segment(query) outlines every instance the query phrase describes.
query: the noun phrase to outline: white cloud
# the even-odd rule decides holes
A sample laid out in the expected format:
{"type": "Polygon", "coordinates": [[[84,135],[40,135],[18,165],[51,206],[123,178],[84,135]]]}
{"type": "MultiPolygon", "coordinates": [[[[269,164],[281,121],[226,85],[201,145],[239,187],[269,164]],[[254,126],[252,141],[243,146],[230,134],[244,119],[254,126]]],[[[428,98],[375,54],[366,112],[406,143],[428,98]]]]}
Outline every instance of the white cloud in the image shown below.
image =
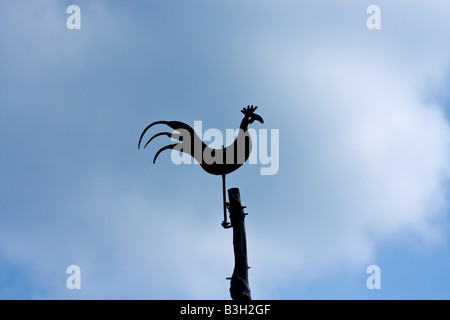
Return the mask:
{"type": "MultiPolygon", "coordinates": [[[[449,48],[429,36],[435,29],[427,30],[420,38],[427,38],[429,48],[414,52],[415,39],[404,40],[401,46],[392,46],[400,36],[383,30],[375,44],[364,39],[365,33],[356,38],[337,39],[326,43],[319,41],[297,44],[288,37],[271,41],[266,33],[254,43],[259,55],[242,57],[242,64],[254,65],[259,74],[250,76],[264,89],[255,93],[266,103],[260,109],[265,119],[277,119],[280,124],[280,172],[274,177],[259,178],[258,199],[247,204],[256,215],[249,215],[248,239],[251,288],[255,298],[273,298],[289,283],[319,278],[344,266],[359,271],[362,264],[372,264],[379,244],[404,235],[419,236],[421,242],[440,243],[446,234],[442,222],[448,223],[445,194],[450,162],[450,129],[440,106],[426,102],[427,80],[439,85],[445,77],[449,48]]],[[[133,297],[152,298],[228,298],[228,283],[224,278],[230,276],[233,268],[231,230],[224,231],[219,227],[217,199],[191,198],[187,191],[168,182],[152,191],[139,193],[122,189],[123,178],[111,169],[103,182],[102,173],[89,177],[93,183],[85,186],[74,185],[71,206],[57,202],[52,209],[62,214],[46,213],[43,221],[35,212],[21,213],[32,218],[25,227],[2,216],[0,250],[10,260],[32,268],[40,280],[36,282],[51,292],[40,293],[45,297],[73,297],[65,288],[65,268],[70,264],[79,264],[82,269],[82,296],[97,298],[133,297]]],[[[16,30],[23,41],[20,45],[13,45],[13,35],[9,41],[12,56],[23,48],[31,47],[29,63],[40,63],[40,70],[15,74],[31,81],[55,62],[54,58],[82,54],[79,50],[88,50],[94,39],[89,40],[86,49],[75,48],[65,41],[53,57],[54,41],[42,43],[26,30],[22,33],[16,30]]],[[[52,7],[47,9],[51,20],[35,32],[42,36],[48,27],[54,39],[62,39],[57,27],[61,18],[52,7]]],[[[176,184],[188,186],[193,180],[178,178],[176,184]]],[[[273,30],[272,36],[277,37],[284,32],[273,30]]],[[[321,32],[336,27],[323,25],[321,32]]],[[[150,185],[160,178],[156,173],[150,185]]],[[[39,25],[35,15],[32,25],[39,25]]],[[[17,17],[22,8],[10,16],[17,17]]],[[[337,33],[329,31],[330,38],[337,33]]]]}
{"type": "MultiPolygon", "coordinates": [[[[427,102],[424,79],[430,79],[436,83],[442,83],[446,76],[446,62],[439,54],[432,65],[421,66],[424,61],[428,63],[433,50],[408,58],[414,68],[404,69],[403,55],[408,54],[392,48],[375,52],[363,49],[365,41],[325,50],[323,44],[316,47],[292,46],[282,54],[268,48],[260,64],[270,66],[266,71],[276,82],[269,81],[268,86],[272,91],[283,94],[282,103],[277,105],[276,113],[289,114],[288,126],[279,134],[288,141],[281,149],[280,172],[288,170],[291,183],[284,183],[282,187],[293,192],[277,201],[294,212],[286,214],[282,235],[271,234],[271,248],[282,248],[291,254],[280,258],[270,250],[265,250],[264,266],[266,275],[271,270],[285,270],[281,278],[300,279],[310,279],[327,273],[330,265],[363,269],[364,264],[371,263],[376,257],[377,247],[382,243],[408,237],[420,237],[417,243],[442,244],[447,240],[446,226],[448,222],[446,192],[450,169],[450,128],[442,106],[427,102]]],[[[255,243],[263,243],[266,236],[260,235],[255,243]]]]}

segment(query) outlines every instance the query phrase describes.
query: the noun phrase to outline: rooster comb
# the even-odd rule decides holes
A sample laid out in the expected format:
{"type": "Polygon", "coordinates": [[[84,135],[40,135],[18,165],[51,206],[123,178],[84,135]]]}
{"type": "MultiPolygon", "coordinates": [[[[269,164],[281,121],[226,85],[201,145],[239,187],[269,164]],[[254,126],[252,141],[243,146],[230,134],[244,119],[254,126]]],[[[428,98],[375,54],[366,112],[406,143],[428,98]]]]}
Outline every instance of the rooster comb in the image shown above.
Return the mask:
{"type": "Polygon", "coordinates": [[[244,107],[241,111],[245,116],[251,116],[257,108],[257,106],[256,106],[251,105],[247,106],[247,108],[244,107]]]}

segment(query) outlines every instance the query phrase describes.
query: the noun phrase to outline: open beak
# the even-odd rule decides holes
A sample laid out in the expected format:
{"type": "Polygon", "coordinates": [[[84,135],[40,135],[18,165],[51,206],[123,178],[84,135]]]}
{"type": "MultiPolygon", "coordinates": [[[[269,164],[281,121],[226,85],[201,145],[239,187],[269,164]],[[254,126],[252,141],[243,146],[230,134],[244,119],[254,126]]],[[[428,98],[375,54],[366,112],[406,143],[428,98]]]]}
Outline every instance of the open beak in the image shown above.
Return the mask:
{"type": "Polygon", "coordinates": [[[256,114],[253,114],[252,117],[253,119],[251,120],[256,120],[260,122],[262,125],[264,122],[264,121],[262,117],[256,114]]]}

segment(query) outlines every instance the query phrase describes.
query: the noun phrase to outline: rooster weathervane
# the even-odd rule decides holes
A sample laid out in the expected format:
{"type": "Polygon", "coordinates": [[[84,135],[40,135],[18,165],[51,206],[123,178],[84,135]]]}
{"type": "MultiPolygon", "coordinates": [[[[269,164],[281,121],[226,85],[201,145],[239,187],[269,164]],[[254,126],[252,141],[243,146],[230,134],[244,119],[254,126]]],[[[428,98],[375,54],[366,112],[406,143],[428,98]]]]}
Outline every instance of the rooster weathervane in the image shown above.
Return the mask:
{"type": "Polygon", "coordinates": [[[241,122],[238,135],[232,144],[226,147],[223,146],[219,149],[212,148],[205,144],[190,126],[180,121],[156,121],[147,126],[142,133],[139,140],[138,148],[140,148],[142,140],[147,131],[153,126],[159,124],[166,125],[174,130],[174,133],[166,132],[161,132],[154,135],[150,138],[144,146],[144,149],[154,138],[165,135],[180,142],[168,145],[158,150],[153,160],[153,164],[161,152],[168,150],[177,150],[193,157],[207,173],[222,176],[224,212],[224,220],[221,225],[225,228],[232,227],[227,221],[226,211],[225,176],[241,167],[249,158],[252,148],[252,144],[251,137],[248,131],[248,125],[253,123],[255,120],[264,123],[263,118],[254,111],[258,108],[254,105],[245,107],[240,111],[245,115],[241,122]],[[204,156],[209,154],[215,159],[219,159],[219,161],[211,161],[204,156]],[[199,151],[197,146],[202,146],[199,151]]]}

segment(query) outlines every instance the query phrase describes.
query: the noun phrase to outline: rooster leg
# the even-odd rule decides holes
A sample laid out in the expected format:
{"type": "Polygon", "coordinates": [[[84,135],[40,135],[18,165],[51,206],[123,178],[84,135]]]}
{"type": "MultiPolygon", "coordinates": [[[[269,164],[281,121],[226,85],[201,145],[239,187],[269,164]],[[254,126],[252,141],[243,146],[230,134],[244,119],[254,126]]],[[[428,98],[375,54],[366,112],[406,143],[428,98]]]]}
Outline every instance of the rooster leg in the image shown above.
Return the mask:
{"type": "Polygon", "coordinates": [[[168,145],[160,149],[156,154],[154,158],[153,162],[154,164],[158,156],[161,152],[165,150],[172,149],[179,144],[178,143],[174,144],[168,145]]]}
{"type": "Polygon", "coordinates": [[[180,141],[183,139],[181,138],[180,140],[181,135],[180,134],[172,133],[172,134],[168,132],[163,132],[156,134],[150,139],[148,141],[145,145],[144,148],[155,138],[162,135],[165,135],[174,139],[176,139],[180,141]]]}

